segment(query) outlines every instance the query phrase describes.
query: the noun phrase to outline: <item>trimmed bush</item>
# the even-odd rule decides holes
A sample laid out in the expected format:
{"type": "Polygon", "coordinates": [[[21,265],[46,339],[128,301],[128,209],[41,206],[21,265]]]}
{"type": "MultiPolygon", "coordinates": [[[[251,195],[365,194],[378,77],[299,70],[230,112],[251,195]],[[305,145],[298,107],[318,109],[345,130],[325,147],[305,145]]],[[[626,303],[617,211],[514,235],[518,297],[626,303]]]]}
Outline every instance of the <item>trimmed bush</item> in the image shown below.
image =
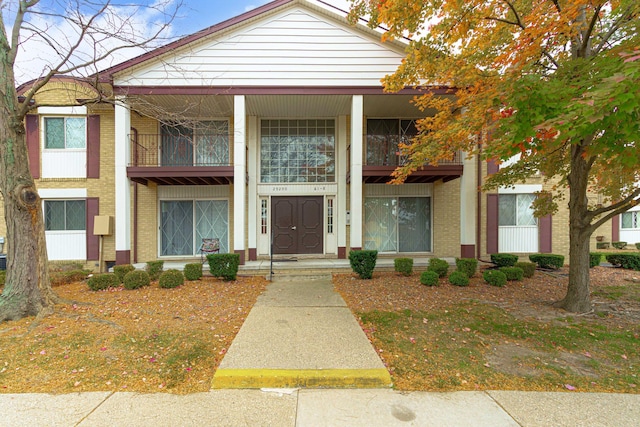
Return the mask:
{"type": "Polygon", "coordinates": [[[429,260],[429,264],[426,271],[433,271],[437,273],[440,279],[446,276],[449,268],[449,264],[447,261],[437,258],[432,258],[429,260]]]}
{"type": "Polygon", "coordinates": [[[222,278],[227,281],[236,280],[238,270],[240,261],[240,254],[208,254],[206,257],[208,261],[210,271],[213,276],[222,278]]]}
{"type": "Polygon", "coordinates": [[[135,270],[128,273],[124,276],[123,284],[125,289],[131,290],[140,288],[146,286],[150,286],[150,275],[145,271],[139,270],[135,270]]]}
{"type": "Polygon", "coordinates": [[[116,276],[118,277],[119,281],[119,283],[122,283],[124,279],[124,276],[131,271],[132,271],[136,270],[134,266],[130,264],[124,264],[120,265],[117,265],[113,267],[113,271],[116,276]]]}
{"type": "Polygon", "coordinates": [[[621,250],[625,248],[627,244],[627,242],[623,241],[615,241],[617,242],[612,242],[611,244],[614,248],[619,249],[621,250]]]}
{"type": "Polygon", "coordinates": [[[50,272],[50,280],[52,286],[58,286],[68,284],[85,280],[90,273],[91,272],[87,270],[78,269],[72,270],[54,271],[50,272]]]}
{"type": "Polygon", "coordinates": [[[606,260],[613,265],[627,269],[636,270],[640,271],[640,254],[626,253],[620,254],[610,254],[606,255],[606,260]]]}
{"type": "MultiPolygon", "coordinates": [[[[493,269],[488,269],[483,272],[483,279],[489,284],[493,286],[501,287],[505,286],[507,282],[507,278],[506,274],[499,270],[493,269]]],[[[505,267],[508,268],[510,267],[505,267]]]]}
{"type": "Polygon", "coordinates": [[[510,281],[521,281],[523,278],[524,272],[522,268],[516,267],[502,267],[498,270],[505,274],[507,280],[510,281]]]}
{"type": "Polygon", "coordinates": [[[541,268],[553,269],[557,269],[561,268],[564,264],[564,256],[555,254],[530,254],[529,257],[530,261],[535,263],[541,268]]]}
{"type": "Polygon", "coordinates": [[[597,242],[596,245],[596,249],[608,249],[610,245],[610,243],[608,242],[597,242]]]}
{"type": "Polygon", "coordinates": [[[438,286],[439,284],[439,278],[438,273],[437,273],[433,271],[425,271],[421,273],[420,278],[420,282],[422,285],[429,286],[438,286]]]}
{"type": "Polygon", "coordinates": [[[602,258],[602,254],[600,253],[590,253],[589,267],[592,268],[600,265],[602,258]]]}
{"type": "Polygon", "coordinates": [[[203,272],[202,269],[202,264],[198,263],[190,263],[185,265],[184,270],[184,276],[187,280],[191,281],[198,280],[202,277],[203,272]]]}
{"type": "Polygon", "coordinates": [[[457,258],[456,263],[457,271],[460,271],[466,274],[469,278],[474,276],[477,270],[478,262],[475,258],[457,258]]]}
{"type": "Polygon", "coordinates": [[[413,259],[409,258],[395,258],[394,261],[394,267],[396,272],[400,273],[405,276],[410,276],[413,271],[413,259]]]}
{"type": "Polygon", "coordinates": [[[506,253],[498,253],[496,254],[491,254],[490,256],[491,262],[495,264],[499,267],[513,267],[518,260],[518,256],[512,254],[506,253]]]}
{"type": "Polygon", "coordinates": [[[534,276],[535,271],[536,267],[536,264],[532,262],[517,262],[514,266],[522,269],[524,274],[523,274],[525,278],[529,278],[534,276]]]}
{"type": "Polygon", "coordinates": [[[640,250],[640,242],[638,242],[636,243],[635,244],[636,249],[640,250]]]}
{"type": "Polygon", "coordinates": [[[5,285],[6,281],[6,271],[4,270],[0,270],[0,285],[5,285]]]}
{"type": "Polygon", "coordinates": [[[102,290],[106,289],[110,287],[115,287],[119,286],[120,282],[118,278],[115,274],[108,273],[104,274],[98,274],[91,276],[87,282],[89,289],[95,291],[102,290]]]}
{"type": "Polygon", "coordinates": [[[174,269],[169,270],[165,271],[160,275],[159,280],[159,288],[175,288],[182,285],[184,282],[184,276],[182,272],[178,270],[174,269]]]}
{"type": "Polygon", "coordinates": [[[150,261],[146,263],[146,272],[148,273],[150,280],[157,280],[162,272],[163,272],[164,262],[165,261],[159,260],[156,261],[150,261]]]}
{"type": "Polygon", "coordinates": [[[349,259],[352,270],[362,279],[371,279],[373,274],[377,259],[378,250],[352,250],[349,254],[349,259]]]}
{"type": "Polygon", "coordinates": [[[449,275],[448,279],[451,284],[457,286],[468,286],[469,282],[469,280],[468,276],[464,273],[460,271],[454,271],[449,275]]]}

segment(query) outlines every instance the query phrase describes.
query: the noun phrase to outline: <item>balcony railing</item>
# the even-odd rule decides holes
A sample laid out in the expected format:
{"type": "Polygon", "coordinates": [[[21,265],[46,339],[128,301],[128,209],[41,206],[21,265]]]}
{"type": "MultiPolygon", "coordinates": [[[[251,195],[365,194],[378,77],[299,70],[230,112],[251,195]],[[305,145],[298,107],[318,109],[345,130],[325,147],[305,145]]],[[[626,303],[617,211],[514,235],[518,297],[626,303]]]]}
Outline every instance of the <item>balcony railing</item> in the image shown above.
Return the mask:
{"type": "Polygon", "coordinates": [[[229,139],[227,134],[201,134],[194,136],[179,136],[160,134],[132,134],[131,139],[131,167],[183,167],[230,166],[230,159],[229,139]]]}
{"type": "MultiPolygon", "coordinates": [[[[394,167],[403,166],[407,160],[407,156],[401,155],[397,142],[385,140],[377,140],[369,135],[367,142],[365,156],[365,164],[368,166],[390,166],[394,167]]],[[[437,163],[440,165],[462,165],[463,163],[462,152],[455,152],[451,160],[443,160],[437,163]]]]}

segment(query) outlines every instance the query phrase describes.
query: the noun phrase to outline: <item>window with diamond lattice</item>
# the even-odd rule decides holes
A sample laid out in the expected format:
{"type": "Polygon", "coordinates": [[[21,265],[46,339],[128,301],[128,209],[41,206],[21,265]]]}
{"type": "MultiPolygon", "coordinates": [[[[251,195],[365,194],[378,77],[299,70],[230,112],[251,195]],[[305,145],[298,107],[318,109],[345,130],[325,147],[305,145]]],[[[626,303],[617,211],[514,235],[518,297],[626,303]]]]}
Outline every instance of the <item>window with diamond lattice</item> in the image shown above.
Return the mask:
{"type": "Polygon", "coordinates": [[[220,242],[220,253],[228,253],[228,200],[183,200],[181,201],[161,201],[161,245],[160,252],[162,256],[175,256],[179,255],[190,256],[196,256],[203,238],[218,238],[220,242]]]}
{"type": "Polygon", "coordinates": [[[366,152],[367,165],[374,166],[396,166],[404,164],[406,159],[400,155],[399,144],[408,144],[418,133],[415,120],[397,119],[367,119],[366,152]]]}
{"type": "Polygon", "coordinates": [[[631,212],[626,212],[621,215],[621,229],[640,229],[640,212],[636,211],[631,212]]]}
{"type": "Polygon", "coordinates": [[[86,149],[86,119],[83,117],[45,117],[44,120],[45,149],[86,149]]]}
{"type": "Polygon", "coordinates": [[[537,219],[534,217],[533,212],[532,204],[535,199],[535,194],[499,194],[499,226],[537,226],[537,219]]]}
{"type": "Polygon", "coordinates": [[[84,200],[44,200],[44,208],[45,230],[50,231],[81,230],[86,230],[86,204],[84,200]]]}
{"type": "Polygon", "coordinates": [[[229,164],[229,125],[227,120],[219,120],[215,121],[199,121],[190,126],[180,125],[161,125],[161,141],[162,165],[167,166],[223,166],[229,164]]]}
{"type": "Polygon", "coordinates": [[[335,182],[335,124],[333,119],[315,119],[311,120],[261,120],[261,145],[260,152],[261,182],[265,183],[324,182],[335,182]]]}

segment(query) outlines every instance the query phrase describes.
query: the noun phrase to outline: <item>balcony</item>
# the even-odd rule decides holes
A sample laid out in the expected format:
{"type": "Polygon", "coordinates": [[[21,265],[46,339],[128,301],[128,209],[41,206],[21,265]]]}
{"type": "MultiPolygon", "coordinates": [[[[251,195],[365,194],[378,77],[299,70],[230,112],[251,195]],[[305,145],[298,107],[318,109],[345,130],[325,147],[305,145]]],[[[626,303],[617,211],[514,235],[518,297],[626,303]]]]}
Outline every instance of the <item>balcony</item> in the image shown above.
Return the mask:
{"type": "Polygon", "coordinates": [[[158,134],[131,134],[131,163],[127,168],[127,175],[132,181],[145,185],[153,182],[159,185],[227,185],[233,182],[234,176],[234,169],[230,162],[230,154],[228,134],[220,134],[176,135],[158,134]]]}
{"type": "MultiPolygon", "coordinates": [[[[365,163],[362,170],[363,182],[368,183],[388,183],[392,178],[392,172],[399,166],[404,165],[407,160],[405,156],[401,156],[397,144],[387,138],[377,138],[370,136],[367,139],[367,145],[365,151],[365,163]]],[[[460,177],[463,172],[463,158],[461,152],[456,152],[451,160],[441,161],[437,166],[425,165],[417,170],[407,177],[404,183],[430,183],[440,180],[447,182],[460,177]]]]}

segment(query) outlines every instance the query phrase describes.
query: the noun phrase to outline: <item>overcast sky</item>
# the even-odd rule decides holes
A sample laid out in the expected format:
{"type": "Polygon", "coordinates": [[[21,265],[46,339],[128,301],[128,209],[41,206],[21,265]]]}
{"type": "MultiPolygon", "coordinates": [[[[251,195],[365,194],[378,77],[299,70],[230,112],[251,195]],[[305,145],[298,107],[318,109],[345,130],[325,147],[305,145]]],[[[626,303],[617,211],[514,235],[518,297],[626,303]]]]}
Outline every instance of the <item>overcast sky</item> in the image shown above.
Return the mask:
{"type": "MultiPolygon", "coordinates": [[[[37,13],[27,14],[26,24],[47,35],[48,42],[24,29],[21,33],[21,48],[15,66],[17,84],[42,76],[48,69],[48,65],[56,59],[56,53],[51,45],[56,43],[58,52],[68,51],[68,46],[76,41],[77,29],[58,15],[69,15],[64,9],[65,0],[42,0],[37,6],[37,13]]],[[[193,33],[253,9],[269,2],[268,0],[183,0],[176,19],[172,21],[171,26],[164,34],[165,38],[161,44],[166,44],[170,40],[193,33]]],[[[124,28],[118,32],[124,37],[128,30],[136,33],[137,38],[150,35],[163,19],[162,14],[152,8],[137,9],[132,13],[132,9],[125,6],[132,3],[150,5],[160,1],[170,1],[175,5],[179,0],[132,0],[128,2],[114,1],[115,16],[132,18],[116,24],[107,19],[97,22],[107,28],[124,28]]],[[[98,67],[74,74],[87,75],[119,63],[144,52],[140,49],[129,49],[109,56],[110,60],[101,62],[98,67]]],[[[11,32],[17,1],[0,2],[7,32],[11,32]]],[[[92,46],[82,46],[78,51],[78,55],[71,61],[75,64],[90,61],[95,50],[92,46]]],[[[118,41],[111,38],[100,40],[99,44],[104,51],[112,48],[118,41]]],[[[348,0],[322,0],[345,10],[349,8],[348,0]]],[[[88,2],[80,2],[86,6],[88,2]]]]}

